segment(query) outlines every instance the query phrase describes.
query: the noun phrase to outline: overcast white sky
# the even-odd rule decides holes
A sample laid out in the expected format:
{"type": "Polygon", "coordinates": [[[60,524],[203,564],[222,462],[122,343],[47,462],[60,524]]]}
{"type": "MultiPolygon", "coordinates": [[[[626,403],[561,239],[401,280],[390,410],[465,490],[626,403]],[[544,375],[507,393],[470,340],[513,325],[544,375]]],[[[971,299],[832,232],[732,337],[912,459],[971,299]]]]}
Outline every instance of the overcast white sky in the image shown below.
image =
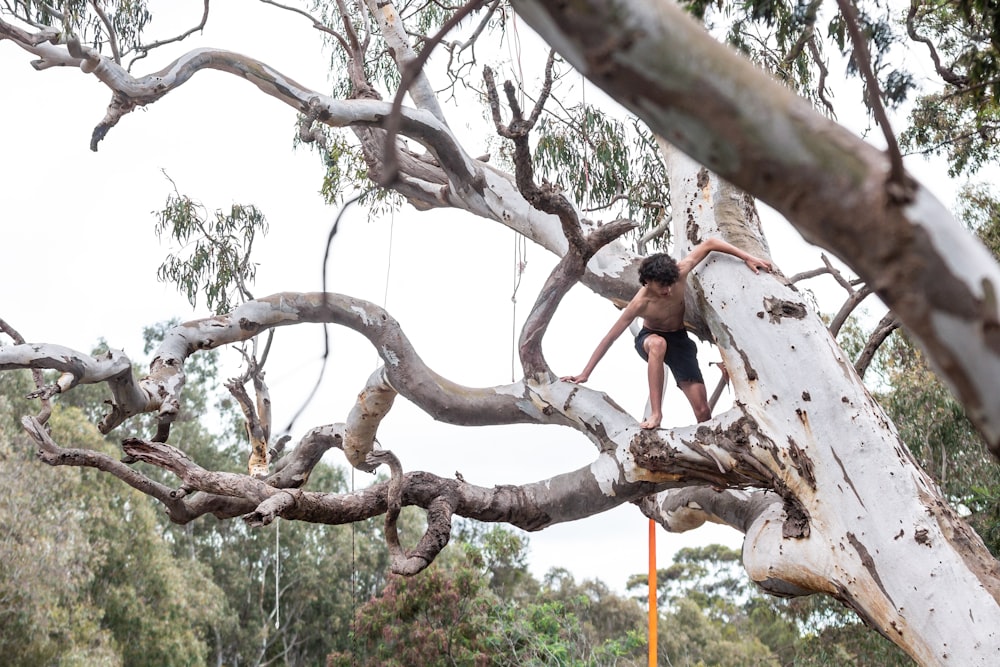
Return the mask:
{"type": "MultiPolygon", "coordinates": [[[[96,79],[69,68],[36,72],[29,66],[30,55],[0,40],[0,77],[4,92],[0,108],[0,315],[32,342],[55,343],[88,352],[101,337],[139,359],[144,326],[173,317],[188,318],[207,315],[203,302],[194,312],[180,294],[156,281],[156,270],[170,249],[155,239],[153,215],[172,188],[164,170],[183,192],[213,210],[236,203],[255,203],[268,217],[271,233],[259,243],[256,294],[320,290],[323,247],[336,211],[323,205],[317,193],[322,173],[313,154],[291,151],[295,111],[229,75],[205,71],[154,105],[125,117],[93,154],[88,148],[92,128],[103,118],[110,94],[96,79]]],[[[419,213],[409,209],[373,223],[356,207],[346,214],[333,247],[328,288],[388,307],[429,366],[452,380],[472,387],[500,384],[511,380],[515,235],[512,231],[469,215],[438,211],[419,213]]],[[[568,429],[552,427],[461,428],[435,423],[401,398],[378,432],[381,444],[399,454],[405,468],[451,476],[458,470],[471,484],[522,484],[590,464],[596,452],[584,437],[568,429]]],[[[530,567],[540,577],[552,566],[566,567],[579,578],[599,578],[621,591],[628,576],[646,569],[646,519],[630,504],[612,512],[531,535],[530,567]]],[[[183,43],[183,50],[206,44],[252,55],[317,91],[326,92],[326,57],[305,20],[252,2],[214,3],[209,27],[238,20],[239,30],[213,30],[183,43]]],[[[296,438],[315,425],[343,421],[378,357],[360,334],[334,330],[332,356],[320,394],[292,431],[296,438]]],[[[320,327],[279,330],[267,375],[278,426],[287,423],[313,386],[323,348],[320,327]]],[[[556,373],[577,373],[618,312],[580,286],[570,294],[547,335],[545,352],[556,373]]],[[[646,397],[645,369],[625,335],[599,366],[589,382],[641,417],[646,397]]],[[[787,275],[819,265],[819,255],[774,215],[764,218],[775,261],[787,275]]],[[[715,525],[680,535],[658,533],[658,561],[665,566],[678,547],[718,541],[738,548],[742,535],[715,525]]],[[[516,306],[518,328],[555,259],[531,244],[516,306]]],[[[691,412],[678,389],[668,389],[665,424],[692,422],[691,412]]],[[[134,69],[140,75],[163,67],[168,56],[155,54],[134,69]]],[[[188,14],[179,24],[198,22],[200,2],[174,3],[188,14]]],[[[711,389],[717,376],[706,365],[720,356],[706,347],[700,359],[711,389]]],[[[447,110],[453,127],[480,112],[447,110]]],[[[479,145],[466,145],[470,155],[486,152],[486,136],[479,145]]],[[[236,364],[237,353],[224,351],[222,357],[236,364]]]]}

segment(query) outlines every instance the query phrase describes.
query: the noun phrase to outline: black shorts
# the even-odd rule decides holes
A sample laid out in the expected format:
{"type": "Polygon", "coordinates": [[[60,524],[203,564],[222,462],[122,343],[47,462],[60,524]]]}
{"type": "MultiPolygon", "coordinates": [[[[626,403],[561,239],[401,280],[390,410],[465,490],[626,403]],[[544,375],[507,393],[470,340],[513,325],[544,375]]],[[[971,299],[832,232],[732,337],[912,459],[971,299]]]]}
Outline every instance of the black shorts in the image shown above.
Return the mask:
{"type": "Polygon", "coordinates": [[[652,330],[643,327],[635,338],[635,347],[639,355],[648,362],[648,355],[643,346],[645,340],[649,335],[654,334],[664,338],[667,344],[665,363],[669,368],[679,386],[681,382],[691,382],[704,383],[697,359],[697,346],[684,329],[670,332],[664,332],[652,330]]]}

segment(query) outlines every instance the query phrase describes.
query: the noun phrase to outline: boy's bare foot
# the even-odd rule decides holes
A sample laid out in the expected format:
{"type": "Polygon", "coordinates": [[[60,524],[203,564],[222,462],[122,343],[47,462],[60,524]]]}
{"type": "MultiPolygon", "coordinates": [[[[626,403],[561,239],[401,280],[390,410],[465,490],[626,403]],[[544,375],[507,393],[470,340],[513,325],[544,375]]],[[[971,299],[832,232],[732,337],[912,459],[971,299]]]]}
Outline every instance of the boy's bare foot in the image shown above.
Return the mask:
{"type": "Polygon", "coordinates": [[[640,429],[654,429],[659,428],[662,420],[662,415],[652,414],[647,419],[640,423],[640,429]]]}

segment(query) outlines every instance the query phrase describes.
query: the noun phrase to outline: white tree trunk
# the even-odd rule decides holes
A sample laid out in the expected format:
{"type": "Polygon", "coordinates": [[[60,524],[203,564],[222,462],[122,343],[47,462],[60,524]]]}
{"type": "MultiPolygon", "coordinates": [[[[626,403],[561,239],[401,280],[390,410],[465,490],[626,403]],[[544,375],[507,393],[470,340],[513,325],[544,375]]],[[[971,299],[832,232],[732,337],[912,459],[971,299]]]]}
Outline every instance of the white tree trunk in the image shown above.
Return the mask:
{"type": "MultiPolygon", "coordinates": [[[[932,480],[920,470],[883,411],[866,390],[851,363],[802,296],[778,276],[753,275],[731,257],[714,254],[696,272],[695,286],[704,314],[732,377],[737,408],[758,431],[745,450],[730,453],[750,457],[766,469],[785,506],[771,504],[747,526],[743,556],[748,573],[760,586],[778,594],[829,593],[853,609],[872,626],[924,665],[991,665],[1000,663],[1000,584],[997,564],[976,534],[950,509],[932,480]]],[[[699,240],[717,235],[756,253],[763,241],[751,242],[757,224],[744,216],[754,210],[748,198],[679,152],[667,149],[679,254],[699,240]]],[[[718,503],[745,502],[745,498],[719,495],[718,503]]],[[[668,491],[661,500],[670,504],[668,491]]]]}

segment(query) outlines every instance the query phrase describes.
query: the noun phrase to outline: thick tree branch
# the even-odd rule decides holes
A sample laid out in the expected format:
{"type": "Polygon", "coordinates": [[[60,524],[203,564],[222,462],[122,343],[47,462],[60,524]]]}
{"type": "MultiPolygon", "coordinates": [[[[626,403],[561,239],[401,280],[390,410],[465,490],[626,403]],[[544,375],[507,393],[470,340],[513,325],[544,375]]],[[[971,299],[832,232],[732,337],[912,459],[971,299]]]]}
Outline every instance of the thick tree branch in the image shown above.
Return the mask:
{"type": "MultiPolygon", "coordinates": [[[[620,445],[620,453],[603,452],[595,464],[542,481],[517,486],[479,487],[462,480],[451,480],[420,472],[401,475],[393,482],[379,484],[346,495],[306,491],[276,498],[283,490],[249,476],[204,470],[177,448],[163,443],[131,439],[122,444],[127,455],[165,469],[179,477],[183,488],[235,500],[227,512],[231,517],[238,508],[257,521],[267,522],[277,516],[320,523],[339,524],[362,520],[388,512],[398,493],[400,505],[416,505],[439,513],[433,518],[434,526],[413,552],[426,561],[447,532],[451,513],[488,522],[504,521],[527,530],[538,530],[555,523],[570,521],[603,512],[624,502],[637,500],[658,490],[688,485],[694,480],[707,478],[740,486],[757,477],[757,467],[739,469],[739,458],[731,454],[754,441],[745,439],[755,431],[745,429],[745,417],[723,428],[724,420],[714,429],[699,428],[656,435],[636,429],[636,436],[620,445]],[[624,462],[626,449],[634,455],[649,450],[648,456],[658,461],[658,471],[644,470],[624,462]],[[742,433],[737,441],[728,440],[736,432],[742,433]]],[[[370,464],[381,463],[387,456],[379,450],[370,453],[370,464]]],[[[161,502],[182,503],[163,488],[161,502]]],[[[217,511],[226,506],[215,499],[212,506],[217,511]]]]}
{"type": "Polygon", "coordinates": [[[363,390],[359,393],[357,402],[350,412],[346,426],[346,436],[343,447],[346,456],[351,465],[364,471],[370,472],[381,463],[372,464],[367,458],[372,454],[378,426],[391,408],[397,393],[388,380],[385,366],[380,366],[369,378],[363,390]]]}
{"type": "Polygon", "coordinates": [[[409,552],[404,551],[400,543],[397,528],[397,521],[402,505],[404,479],[401,464],[396,456],[388,450],[380,450],[371,453],[368,458],[370,464],[377,465],[385,464],[390,468],[391,476],[387,492],[387,509],[384,522],[386,539],[391,559],[391,569],[394,573],[409,576],[416,574],[427,567],[447,544],[450,538],[453,500],[447,497],[439,497],[432,500],[427,509],[427,529],[415,549],[409,552]]]}
{"type": "Polygon", "coordinates": [[[520,14],[580,72],[647,122],[647,124],[718,175],[777,209],[811,242],[831,250],[863,278],[912,333],[963,404],[995,455],[1000,457],[1000,316],[997,293],[1000,288],[1000,269],[989,254],[926,189],[918,188],[908,204],[888,196],[885,185],[892,167],[886,155],[828,119],[715,40],[672,2],[654,0],[638,5],[620,0],[588,0],[572,7],[547,0],[513,0],[520,14]]]}
{"type": "Polygon", "coordinates": [[[641,499],[637,504],[644,515],[652,519],[669,532],[684,532],[698,528],[707,521],[727,525],[743,533],[766,511],[773,505],[781,506],[783,501],[779,496],[759,491],[731,490],[720,490],[705,486],[691,486],[679,489],[672,489],[641,499]]]}
{"type": "MultiPolygon", "coordinates": [[[[433,155],[432,162],[401,151],[401,179],[394,188],[419,209],[447,206],[459,208],[509,226],[559,256],[565,253],[566,243],[562,221],[535,209],[519,194],[510,176],[468,156],[448,128],[426,112],[404,107],[399,112],[399,131],[422,144],[433,155]]],[[[93,73],[114,92],[106,119],[95,130],[94,140],[98,142],[115,122],[136,107],[152,103],[174,90],[202,69],[215,69],[243,78],[265,93],[332,128],[346,127],[375,132],[392,113],[392,105],[363,94],[364,99],[340,100],[309,90],[263,63],[238,54],[210,49],[197,49],[181,57],[159,72],[136,78],[109,60],[102,60],[93,73]]],[[[637,257],[617,244],[592,259],[582,283],[617,303],[627,302],[635,292],[637,257]]],[[[37,68],[59,65],[81,66],[81,59],[71,57],[65,47],[55,47],[45,41],[58,36],[48,31],[32,35],[0,19],[0,36],[10,38],[27,51],[41,55],[37,68]]],[[[362,73],[352,77],[355,87],[366,86],[362,73]]],[[[381,159],[382,150],[372,145],[370,157],[381,159]]],[[[596,226],[587,220],[584,226],[596,226]]]]}
{"type": "Polygon", "coordinates": [[[519,341],[519,355],[525,376],[539,381],[552,379],[552,374],[542,352],[542,340],[549,324],[564,296],[583,276],[588,260],[601,248],[623,234],[635,228],[638,224],[628,220],[619,220],[597,229],[580,242],[583,246],[583,253],[572,246],[549,275],[523,325],[519,341]]]}
{"type": "Polygon", "coordinates": [[[131,416],[154,409],[160,404],[150,385],[133,377],[130,359],[119,350],[109,349],[105,356],[94,357],[57,345],[20,344],[11,346],[0,347],[0,371],[22,368],[58,370],[61,374],[54,384],[39,390],[37,396],[47,398],[67,391],[78,384],[90,384],[107,382],[113,396],[112,411],[100,424],[101,432],[105,434],[131,416]]]}

